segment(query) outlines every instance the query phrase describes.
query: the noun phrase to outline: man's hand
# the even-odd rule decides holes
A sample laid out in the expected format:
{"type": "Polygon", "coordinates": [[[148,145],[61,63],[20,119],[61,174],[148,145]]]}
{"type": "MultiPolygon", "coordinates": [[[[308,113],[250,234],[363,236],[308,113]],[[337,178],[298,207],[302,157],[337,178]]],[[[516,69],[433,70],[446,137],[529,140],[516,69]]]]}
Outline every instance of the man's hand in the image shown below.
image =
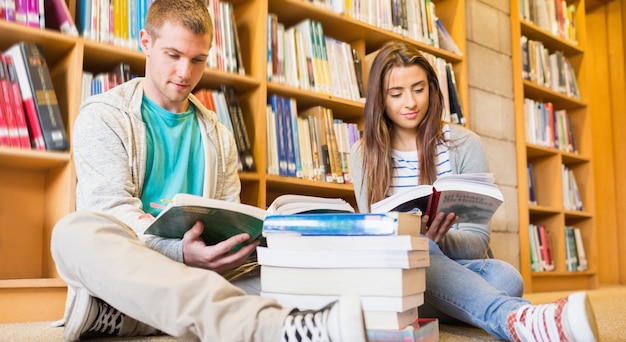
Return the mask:
{"type": "Polygon", "coordinates": [[[231,249],[237,245],[248,240],[250,236],[244,233],[236,235],[213,246],[207,246],[200,236],[204,228],[202,222],[199,221],[194,224],[190,230],[186,232],[182,239],[184,263],[189,266],[207,269],[220,273],[233,269],[241,265],[254,250],[258,246],[259,242],[255,241],[245,245],[235,252],[231,252],[231,249]]]}
{"type": "Polygon", "coordinates": [[[421,233],[432,240],[437,243],[442,240],[449,230],[452,225],[456,224],[458,220],[458,216],[454,213],[448,213],[447,215],[443,212],[439,212],[435,217],[429,226],[426,226],[430,216],[426,215],[422,216],[421,233]]]}

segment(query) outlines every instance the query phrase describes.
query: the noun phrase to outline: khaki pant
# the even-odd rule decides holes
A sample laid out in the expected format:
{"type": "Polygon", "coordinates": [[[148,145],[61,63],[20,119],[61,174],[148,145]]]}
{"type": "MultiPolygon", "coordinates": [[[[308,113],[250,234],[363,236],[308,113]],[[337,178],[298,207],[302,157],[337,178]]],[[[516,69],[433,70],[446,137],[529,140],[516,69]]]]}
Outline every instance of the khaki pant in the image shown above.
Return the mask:
{"type": "Polygon", "coordinates": [[[279,341],[284,319],[290,310],[279,306],[272,300],[256,296],[247,295],[215,272],[186,266],[146,247],[130,228],[112,216],[90,212],[75,212],[59,221],[52,233],[51,250],[58,272],[69,288],[86,288],[92,294],[129,316],[173,336],[197,336],[203,341],[279,341]]]}

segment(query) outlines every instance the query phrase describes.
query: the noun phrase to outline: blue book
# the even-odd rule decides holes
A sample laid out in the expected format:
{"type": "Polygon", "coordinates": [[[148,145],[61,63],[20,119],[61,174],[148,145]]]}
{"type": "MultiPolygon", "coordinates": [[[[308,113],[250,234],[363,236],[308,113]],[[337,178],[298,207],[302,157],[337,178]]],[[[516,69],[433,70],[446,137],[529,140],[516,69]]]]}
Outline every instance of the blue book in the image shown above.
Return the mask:
{"type": "Polygon", "coordinates": [[[375,236],[384,235],[420,235],[421,213],[410,213],[390,212],[388,213],[323,213],[288,215],[267,215],[263,224],[263,235],[274,234],[321,235],[333,235],[350,236],[371,235],[375,236]]]}

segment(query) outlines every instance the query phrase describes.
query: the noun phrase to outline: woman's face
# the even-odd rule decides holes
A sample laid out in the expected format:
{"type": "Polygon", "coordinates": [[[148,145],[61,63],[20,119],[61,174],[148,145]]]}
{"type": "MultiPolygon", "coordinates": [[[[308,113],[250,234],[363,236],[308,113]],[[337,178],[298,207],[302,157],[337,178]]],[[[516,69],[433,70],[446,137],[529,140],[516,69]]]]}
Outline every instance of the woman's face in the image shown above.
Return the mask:
{"type": "Polygon", "coordinates": [[[429,106],[429,88],[428,79],[425,71],[422,67],[415,65],[404,67],[394,67],[389,70],[386,81],[385,111],[397,130],[409,130],[415,132],[417,127],[425,117],[429,106]]]}

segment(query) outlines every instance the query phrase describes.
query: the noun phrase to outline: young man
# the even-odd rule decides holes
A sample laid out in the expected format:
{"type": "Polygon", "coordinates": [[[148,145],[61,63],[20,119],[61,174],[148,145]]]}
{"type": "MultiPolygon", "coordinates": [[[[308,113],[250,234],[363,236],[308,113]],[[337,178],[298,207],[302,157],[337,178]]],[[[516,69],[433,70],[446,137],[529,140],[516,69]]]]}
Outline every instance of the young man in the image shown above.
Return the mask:
{"type": "Polygon", "coordinates": [[[146,57],[145,77],[130,81],[106,93],[92,97],[83,104],[73,130],[73,155],[77,173],[76,212],[60,220],[53,231],[51,249],[59,274],[68,284],[68,299],[64,321],[64,340],[73,341],[94,337],[151,335],[161,331],[174,336],[194,335],[204,341],[303,341],[307,340],[362,341],[366,339],[362,313],[358,297],[347,296],[319,311],[299,311],[281,307],[274,300],[248,295],[219,275],[240,265],[255,250],[256,244],[250,244],[233,253],[229,252],[233,246],[249,238],[247,234],[240,234],[213,246],[206,246],[200,237],[203,226],[198,222],[180,239],[167,239],[144,235],[143,231],[157,213],[150,203],[184,192],[230,201],[239,201],[240,184],[237,172],[237,157],[234,139],[213,113],[205,108],[190,94],[201,78],[211,45],[213,29],[206,5],[200,0],[155,0],[149,9],[144,30],[140,34],[141,46],[146,57]]]}

